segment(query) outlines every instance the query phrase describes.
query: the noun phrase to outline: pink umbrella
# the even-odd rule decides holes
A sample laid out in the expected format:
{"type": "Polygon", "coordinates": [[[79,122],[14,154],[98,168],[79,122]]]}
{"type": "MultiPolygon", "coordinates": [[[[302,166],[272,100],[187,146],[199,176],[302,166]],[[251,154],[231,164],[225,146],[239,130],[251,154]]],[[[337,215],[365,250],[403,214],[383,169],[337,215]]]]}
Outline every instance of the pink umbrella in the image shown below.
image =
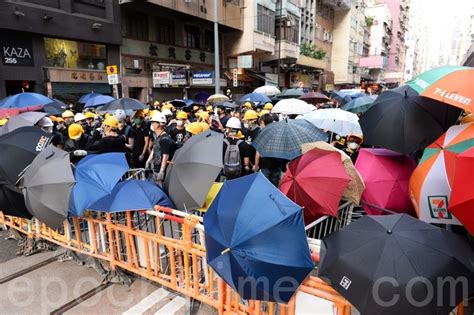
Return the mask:
{"type": "Polygon", "coordinates": [[[376,215],[385,213],[375,207],[377,207],[400,213],[406,213],[415,216],[414,208],[409,197],[408,183],[411,175],[416,167],[416,163],[408,156],[384,149],[361,149],[355,167],[360,173],[365,182],[366,188],[362,196],[362,204],[365,210],[369,214],[376,215]]]}

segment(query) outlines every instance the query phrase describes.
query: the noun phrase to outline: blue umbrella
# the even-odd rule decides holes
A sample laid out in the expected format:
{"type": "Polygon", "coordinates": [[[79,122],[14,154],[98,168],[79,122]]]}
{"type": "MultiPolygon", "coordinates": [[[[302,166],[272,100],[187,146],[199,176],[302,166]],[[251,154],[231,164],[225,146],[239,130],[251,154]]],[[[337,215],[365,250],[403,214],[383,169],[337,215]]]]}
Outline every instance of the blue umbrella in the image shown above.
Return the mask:
{"type": "Polygon", "coordinates": [[[0,101],[0,108],[5,109],[18,108],[38,106],[42,106],[55,101],[41,94],[28,92],[24,92],[10,96],[0,101]]]}
{"type": "Polygon", "coordinates": [[[106,104],[114,100],[114,98],[110,96],[104,95],[99,95],[89,99],[85,104],[84,107],[94,107],[106,104]]]}
{"type": "Polygon", "coordinates": [[[308,143],[319,141],[327,141],[328,135],[309,122],[303,119],[299,120],[288,120],[286,119],[279,122],[272,123],[262,130],[256,138],[252,142],[252,144],[262,157],[270,157],[291,160],[301,155],[301,144],[308,143]]]}
{"type": "Polygon", "coordinates": [[[69,206],[71,214],[75,216],[79,216],[95,202],[99,199],[111,193],[113,189],[129,167],[125,158],[125,154],[121,153],[104,153],[106,154],[93,155],[87,156],[79,162],[75,171],[76,184],[73,189],[70,200],[69,206]]]}
{"type": "Polygon", "coordinates": [[[273,301],[287,303],[305,277],[313,270],[314,266],[307,243],[304,226],[302,208],[286,197],[259,172],[234,180],[227,180],[209,208],[204,218],[207,260],[209,265],[244,299],[251,299],[273,301]]]}
{"type": "Polygon", "coordinates": [[[80,103],[86,104],[85,103],[90,99],[101,95],[103,94],[99,94],[97,93],[92,92],[81,96],[78,101],[80,103]]]}
{"type": "Polygon", "coordinates": [[[103,197],[92,204],[88,209],[109,212],[117,212],[131,210],[147,210],[152,209],[156,205],[167,207],[174,208],[174,205],[160,187],[148,181],[136,180],[129,180],[118,183],[109,194],[103,197]]]}
{"type": "Polygon", "coordinates": [[[342,102],[347,95],[348,94],[338,91],[332,91],[330,97],[334,99],[339,102],[342,102]]]}
{"type": "Polygon", "coordinates": [[[342,106],[341,109],[351,112],[356,113],[363,113],[365,112],[372,107],[375,100],[376,100],[377,96],[362,96],[364,97],[360,97],[353,99],[342,106]]]}
{"type": "Polygon", "coordinates": [[[240,98],[240,102],[245,102],[249,101],[255,104],[255,106],[263,106],[265,103],[270,102],[271,102],[271,99],[267,96],[265,94],[257,93],[250,93],[245,95],[240,98]]]}
{"type": "Polygon", "coordinates": [[[171,104],[176,107],[180,107],[191,106],[194,102],[192,100],[186,99],[175,99],[171,101],[171,104]]]}

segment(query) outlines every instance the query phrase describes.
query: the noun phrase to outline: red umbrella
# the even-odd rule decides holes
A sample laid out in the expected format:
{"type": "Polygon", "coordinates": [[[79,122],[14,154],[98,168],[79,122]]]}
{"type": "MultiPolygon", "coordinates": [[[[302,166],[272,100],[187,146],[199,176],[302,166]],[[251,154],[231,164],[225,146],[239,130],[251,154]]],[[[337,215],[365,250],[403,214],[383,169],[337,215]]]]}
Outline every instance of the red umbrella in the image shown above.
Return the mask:
{"type": "Polygon", "coordinates": [[[455,169],[454,178],[449,206],[449,210],[466,228],[474,236],[474,190],[472,187],[472,180],[474,177],[474,148],[458,155],[455,159],[455,169]]]}
{"type": "Polygon", "coordinates": [[[339,202],[346,187],[351,179],[347,173],[344,167],[339,153],[319,149],[315,148],[289,163],[287,171],[280,185],[280,190],[296,203],[304,208],[304,215],[305,223],[308,224],[312,222],[316,219],[325,215],[333,216],[337,216],[339,202]]]}
{"type": "Polygon", "coordinates": [[[401,213],[415,214],[414,208],[409,197],[408,188],[408,183],[411,175],[416,167],[414,160],[405,155],[384,149],[360,149],[358,157],[355,166],[363,178],[366,188],[362,196],[362,203],[366,212],[373,215],[378,215],[384,212],[368,205],[372,205],[382,208],[401,213]]]}
{"type": "Polygon", "coordinates": [[[15,108],[0,109],[0,119],[3,118],[8,118],[19,114],[24,112],[37,111],[42,109],[43,107],[43,105],[39,105],[35,106],[31,106],[27,107],[15,108]]]}
{"type": "Polygon", "coordinates": [[[315,105],[320,103],[324,103],[330,101],[330,99],[325,95],[321,93],[315,92],[309,92],[299,97],[299,99],[306,101],[308,103],[315,105]]]}

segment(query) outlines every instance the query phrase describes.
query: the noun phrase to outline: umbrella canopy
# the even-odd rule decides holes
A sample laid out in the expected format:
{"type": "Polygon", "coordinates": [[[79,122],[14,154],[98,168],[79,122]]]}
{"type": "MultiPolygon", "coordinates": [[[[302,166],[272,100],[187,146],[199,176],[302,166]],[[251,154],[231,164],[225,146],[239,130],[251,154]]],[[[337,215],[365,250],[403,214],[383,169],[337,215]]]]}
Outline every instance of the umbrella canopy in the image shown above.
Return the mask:
{"type": "Polygon", "coordinates": [[[34,112],[24,112],[13,117],[9,119],[7,123],[0,129],[0,135],[5,134],[22,127],[30,127],[35,125],[40,120],[47,115],[46,113],[34,112]]]}
{"type": "Polygon", "coordinates": [[[5,214],[27,218],[31,218],[31,214],[27,210],[22,192],[15,187],[19,175],[50,142],[52,135],[46,133],[38,127],[21,127],[7,134],[0,136],[0,159],[0,208],[5,214]]]}
{"type": "MultiPolygon", "coordinates": [[[[374,206],[387,209],[396,212],[414,214],[414,209],[409,197],[408,188],[408,183],[411,175],[416,167],[416,163],[410,158],[401,154],[383,149],[361,149],[355,165],[363,178],[366,188],[362,196],[362,201],[374,206]]],[[[382,214],[382,211],[363,203],[365,211],[369,214],[382,214]]]]}
{"type": "Polygon", "coordinates": [[[351,159],[347,154],[331,145],[326,142],[320,141],[312,143],[306,143],[301,146],[302,152],[304,154],[313,149],[316,148],[323,150],[335,152],[339,153],[344,167],[346,172],[351,179],[344,191],[342,197],[358,205],[360,202],[362,194],[365,189],[365,185],[362,178],[360,174],[355,167],[351,159]]]}
{"type": "Polygon", "coordinates": [[[288,165],[287,171],[280,184],[280,189],[285,195],[296,203],[304,208],[304,218],[305,224],[309,224],[315,220],[325,215],[333,216],[337,216],[338,212],[338,208],[343,192],[351,179],[346,172],[339,153],[316,148],[309,151],[297,159],[291,161],[288,165]]]}
{"type": "Polygon", "coordinates": [[[355,92],[357,93],[348,94],[342,99],[341,104],[343,106],[351,101],[359,98],[368,96],[367,94],[360,92],[355,92]]]}
{"type": "Polygon", "coordinates": [[[222,102],[229,101],[230,99],[226,95],[220,94],[213,94],[207,98],[207,103],[214,104],[222,102]]]}
{"type": "Polygon", "coordinates": [[[55,229],[59,228],[67,217],[70,195],[75,182],[68,153],[53,146],[49,146],[36,157],[25,172],[23,186],[26,206],[32,215],[48,226],[55,229]]]}
{"type": "Polygon", "coordinates": [[[312,111],[316,109],[315,108],[314,106],[309,104],[302,100],[296,99],[284,99],[276,103],[272,110],[272,113],[284,114],[289,115],[303,115],[312,111]]]}
{"type": "Polygon", "coordinates": [[[114,98],[110,96],[106,95],[98,95],[88,99],[84,104],[84,106],[85,108],[90,107],[95,107],[106,104],[114,100],[114,98]]]}
{"type": "Polygon", "coordinates": [[[304,92],[302,90],[291,88],[293,89],[288,89],[276,95],[277,98],[281,99],[294,98],[298,98],[303,95],[304,95],[304,92]]]}
{"type": "Polygon", "coordinates": [[[75,172],[76,184],[73,189],[70,200],[69,209],[72,215],[79,216],[95,202],[99,199],[111,193],[115,186],[128,169],[128,165],[124,153],[104,153],[106,154],[89,155],[81,160],[77,165],[75,172]]]}
{"type": "Polygon", "coordinates": [[[143,103],[135,99],[129,98],[121,98],[116,100],[114,99],[107,103],[101,107],[99,109],[100,112],[113,112],[118,109],[127,110],[133,110],[133,111],[146,109],[146,107],[143,103]]]}
{"type": "Polygon", "coordinates": [[[253,92],[255,93],[259,93],[264,94],[268,96],[273,96],[281,92],[280,91],[278,88],[278,87],[270,85],[265,85],[255,89],[253,92]]]}
{"type": "Polygon", "coordinates": [[[160,187],[148,181],[138,180],[127,180],[116,185],[110,193],[99,199],[89,206],[88,209],[97,211],[112,212],[116,212],[138,210],[151,210],[156,205],[167,207],[174,208],[174,205],[160,187]]]}
{"type": "Polygon", "coordinates": [[[201,212],[207,212],[207,211],[214,200],[217,196],[219,192],[223,185],[223,183],[221,182],[214,182],[211,187],[206,197],[205,202],[202,208],[198,208],[198,210],[201,212]]]}
{"type": "Polygon", "coordinates": [[[175,99],[169,102],[176,107],[183,107],[190,106],[194,103],[193,100],[185,99],[175,99]]]}
{"type": "Polygon", "coordinates": [[[215,106],[227,108],[231,109],[235,109],[239,107],[240,106],[236,103],[232,101],[224,101],[222,102],[218,102],[214,104],[215,106]]]}
{"type": "Polygon", "coordinates": [[[299,97],[299,99],[303,100],[308,103],[312,104],[316,105],[314,104],[324,103],[330,100],[327,96],[321,93],[315,92],[308,92],[310,93],[305,93],[305,94],[299,97]]]}
{"type": "Polygon", "coordinates": [[[304,143],[308,143],[322,140],[323,141],[327,141],[327,135],[306,120],[289,120],[285,119],[281,121],[272,123],[262,130],[252,142],[252,144],[262,157],[270,157],[291,160],[301,155],[301,145],[304,143]]]}
{"type": "Polygon", "coordinates": [[[205,201],[210,188],[222,169],[223,165],[222,157],[223,147],[223,134],[208,130],[197,135],[189,139],[174,155],[171,165],[168,167],[164,185],[165,189],[178,209],[183,210],[187,210],[201,208],[205,201]]]}
{"type": "Polygon", "coordinates": [[[451,197],[449,201],[449,212],[451,213],[464,225],[471,235],[474,235],[474,191],[471,182],[474,177],[474,148],[472,148],[456,156],[455,160],[455,171],[452,189],[451,197]]]}
{"type": "Polygon", "coordinates": [[[410,195],[419,218],[424,221],[430,223],[453,224],[461,224],[448,210],[449,203],[456,165],[455,161],[456,155],[464,152],[474,147],[474,124],[457,125],[449,128],[447,132],[425,149],[419,164],[410,179],[410,195]]]}
{"type": "Polygon", "coordinates": [[[257,93],[253,92],[255,93],[250,93],[245,95],[240,98],[240,102],[245,102],[249,101],[255,104],[256,107],[263,106],[265,103],[270,102],[271,102],[271,99],[266,95],[261,93],[257,93]]]}
{"type": "Polygon", "coordinates": [[[361,117],[360,122],[364,137],[364,142],[369,145],[381,147],[405,154],[424,148],[434,141],[456,122],[460,114],[460,110],[437,101],[429,99],[419,96],[418,92],[407,86],[403,86],[398,88],[386,91],[381,94],[373,104],[373,106],[361,117]]]}
{"type": "Polygon", "coordinates": [[[347,95],[346,93],[338,91],[332,91],[330,96],[333,100],[334,99],[339,102],[342,102],[347,95]]]}
{"type": "Polygon", "coordinates": [[[353,135],[363,135],[359,123],[359,119],[357,115],[337,108],[331,108],[329,109],[320,109],[309,113],[305,115],[304,114],[304,118],[319,128],[325,130],[338,134],[342,136],[353,135]]]}
{"type": "Polygon", "coordinates": [[[226,181],[204,217],[204,223],[206,235],[206,249],[207,261],[216,272],[244,299],[266,300],[287,303],[299,285],[314,267],[310,254],[304,229],[302,209],[286,197],[259,172],[233,180],[226,181]]]}
{"type": "Polygon", "coordinates": [[[78,103],[80,103],[84,104],[91,99],[96,97],[98,96],[102,96],[102,94],[97,94],[99,93],[90,92],[92,93],[85,94],[80,97],[78,101],[78,103]]]}
{"type": "Polygon", "coordinates": [[[440,314],[447,314],[459,303],[474,292],[474,276],[472,264],[473,250],[465,239],[449,231],[430,225],[404,214],[382,216],[365,216],[342,229],[331,234],[323,240],[321,248],[321,257],[318,269],[318,276],[328,280],[331,286],[356,307],[361,314],[385,314],[389,315],[410,314],[440,314]],[[463,285],[445,285],[449,279],[462,280],[463,285]]]}
{"type": "Polygon", "coordinates": [[[351,100],[347,103],[342,106],[341,109],[354,113],[364,113],[372,107],[374,102],[377,98],[377,96],[362,96],[364,97],[359,97],[351,100]]]}
{"type": "Polygon", "coordinates": [[[474,112],[474,104],[472,101],[474,98],[474,91],[472,87],[472,82],[474,79],[474,68],[470,67],[452,66],[446,66],[437,68],[424,72],[406,83],[409,86],[418,92],[422,96],[455,106],[469,112],[474,112]]]}
{"type": "Polygon", "coordinates": [[[204,92],[198,92],[194,97],[195,101],[199,103],[206,104],[208,99],[210,95],[208,93],[204,92]]]}
{"type": "Polygon", "coordinates": [[[53,102],[45,105],[44,106],[42,110],[44,112],[51,115],[61,115],[68,107],[65,103],[59,100],[55,99],[53,99],[53,102]]]}
{"type": "Polygon", "coordinates": [[[53,100],[43,95],[37,93],[27,92],[16,94],[8,97],[0,101],[0,109],[7,109],[27,107],[38,106],[43,106],[49,103],[53,103],[53,100]]]}

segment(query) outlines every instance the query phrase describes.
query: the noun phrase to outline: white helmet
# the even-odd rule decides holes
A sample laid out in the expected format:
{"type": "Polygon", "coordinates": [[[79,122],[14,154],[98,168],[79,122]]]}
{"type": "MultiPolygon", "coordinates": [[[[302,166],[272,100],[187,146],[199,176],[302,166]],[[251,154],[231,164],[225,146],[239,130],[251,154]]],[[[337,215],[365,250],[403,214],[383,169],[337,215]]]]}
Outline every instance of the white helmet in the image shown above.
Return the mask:
{"type": "Polygon", "coordinates": [[[76,113],[74,116],[74,122],[76,122],[76,123],[87,119],[85,115],[81,113],[76,113]]]}
{"type": "Polygon", "coordinates": [[[53,127],[54,125],[52,121],[49,117],[44,117],[40,119],[37,124],[40,127],[53,127]]]}
{"type": "Polygon", "coordinates": [[[171,110],[169,109],[164,109],[163,111],[162,109],[162,114],[165,116],[172,116],[173,114],[171,110]]]}
{"type": "Polygon", "coordinates": [[[165,115],[162,113],[157,112],[153,114],[150,120],[150,122],[156,122],[164,124],[168,123],[167,122],[165,115]]]}
{"type": "Polygon", "coordinates": [[[121,121],[125,120],[127,115],[126,114],[124,110],[122,109],[118,109],[113,113],[113,117],[114,116],[120,121],[121,121]]]}
{"type": "Polygon", "coordinates": [[[239,119],[235,117],[230,117],[232,118],[229,118],[226,124],[227,129],[228,128],[237,129],[241,129],[241,123],[239,119]]]}

